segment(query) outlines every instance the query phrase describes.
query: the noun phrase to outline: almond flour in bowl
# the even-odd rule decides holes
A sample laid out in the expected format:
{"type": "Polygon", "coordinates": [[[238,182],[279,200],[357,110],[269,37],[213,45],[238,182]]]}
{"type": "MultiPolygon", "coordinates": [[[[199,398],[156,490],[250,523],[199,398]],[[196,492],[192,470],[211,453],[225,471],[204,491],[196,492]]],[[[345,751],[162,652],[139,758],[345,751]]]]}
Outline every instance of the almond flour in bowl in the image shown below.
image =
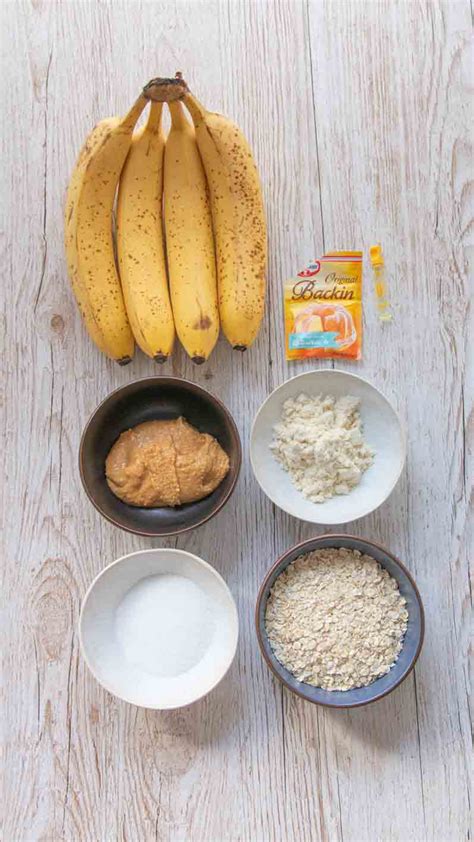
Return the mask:
{"type": "MultiPolygon", "coordinates": [[[[399,417],[385,396],[374,386],[359,376],[334,369],[319,369],[294,376],[276,388],[262,404],[254,420],[251,433],[250,458],[255,477],[263,491],[275,505],[292,516],[308,522],[334,526],[361,518],[378,508],[392,492],[402,472],[406,455],[405,437],[399,417]],[[319,502],[313,502],[299,489],[272,449],[275,438],[275,429],[281,423],[284,404],[289,400],[295,402],[302,395],[312,398],[330,395],[336,402],[349,396],[360,402],[357,408],[364,442],[375,455],[369,467],[361,473],[359,482],[347,493],[338,493],[319,502]]],[[[307,435],[308,421],[304,419],[302,425],[302,439],[307,435]]],[[[311,456],[311,442],[308,449],[311,456]]]]}
{"type": "Polygon", "coordinates": [[[372,557],[347,547],[326,547],[297,557],[282,571],[273,584],[265,607],[265,628],[269,643],[277,659],[298,681],[329,691],[345,691],[366,687],[390,671],[401,652],[408,623],[406,600],[401,594],[396,580],[372,557]]]}
{"type": "Polygon", "coordinates": [[[337,495],[347,494],[358,485],[364,472],[373,462],[374,452],[367,444],[363,437],[359,408],[360,399],[350,396],[337,397],[319,395],[312,397],[302,393],[298,397],[288,399],[284,402],[280,422],[275,425],[273,439],[270,448],[275,458],[288,473],[294,485],[313,503],[321,503],[337,495]]]}

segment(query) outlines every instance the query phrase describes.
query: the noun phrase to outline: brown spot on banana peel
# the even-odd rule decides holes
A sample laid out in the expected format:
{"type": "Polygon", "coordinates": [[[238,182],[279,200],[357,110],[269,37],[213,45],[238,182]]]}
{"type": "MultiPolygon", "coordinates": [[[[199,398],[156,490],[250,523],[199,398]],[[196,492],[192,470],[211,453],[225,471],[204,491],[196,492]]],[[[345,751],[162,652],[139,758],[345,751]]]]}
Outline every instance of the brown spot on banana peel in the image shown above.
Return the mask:
{"type": "Polygon", "coordinates": [[[193,329],[198,330],[207,330],[212,326],[212,322],[209,316],[201,314],[199,320],[193,325],[193,329]]]}

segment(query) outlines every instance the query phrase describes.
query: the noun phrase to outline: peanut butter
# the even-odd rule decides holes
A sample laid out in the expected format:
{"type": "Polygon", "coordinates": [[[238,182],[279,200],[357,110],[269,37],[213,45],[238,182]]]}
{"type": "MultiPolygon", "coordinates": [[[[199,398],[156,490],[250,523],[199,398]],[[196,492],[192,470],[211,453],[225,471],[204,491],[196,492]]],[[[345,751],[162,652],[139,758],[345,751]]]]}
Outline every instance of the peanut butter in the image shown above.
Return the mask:
{"type": "Polygon", "coordinates": [[[174,420],[156,420],[143,423],[122,433],[109,452],[105,467],[107,482],[112,492],[125,503],[139,507],[173,507],[199,500],[213,492],[229,471],[229,458],[215,438],[207,433],[201,433],[181,417],[174,420]]]}

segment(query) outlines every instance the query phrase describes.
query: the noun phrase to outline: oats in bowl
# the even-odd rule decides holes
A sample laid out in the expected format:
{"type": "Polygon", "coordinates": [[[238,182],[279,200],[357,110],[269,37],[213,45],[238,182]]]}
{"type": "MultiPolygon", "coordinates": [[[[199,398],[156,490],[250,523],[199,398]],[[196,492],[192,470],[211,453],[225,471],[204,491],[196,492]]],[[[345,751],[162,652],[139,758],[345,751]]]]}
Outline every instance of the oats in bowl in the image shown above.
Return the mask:
{"type": "Polygon", "coordinates": [[[391,670],[401,651],[408,621],[405,598],[401,596],[397,582],[375,559],[356,550],[341,547],[318,549],[301,556],[290,563],[274,582],[266,605],[265,626],[269,642],[277,659],[299,681],[330,691],[344,691],[367,686],[391,670]]]}

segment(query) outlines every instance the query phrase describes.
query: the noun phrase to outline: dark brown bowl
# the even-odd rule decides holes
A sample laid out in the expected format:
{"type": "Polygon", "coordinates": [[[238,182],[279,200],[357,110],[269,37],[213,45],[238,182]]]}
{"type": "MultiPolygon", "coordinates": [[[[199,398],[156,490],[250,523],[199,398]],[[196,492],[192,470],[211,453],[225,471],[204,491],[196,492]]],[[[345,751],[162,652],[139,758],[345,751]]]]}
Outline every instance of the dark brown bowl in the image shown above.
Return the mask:
{"type": "Polygon", "coordinates": [[[220,400],[201,387],[189,381],[177,377],[157,376],[135,381],[110,393],[93,413],[84,429],[79,450],[79,468],[84,489],[96,509],[108,520],[116,526],[132,533],[150,537],[172,536],[200,526],[216,514],[226,504],[234,489],[241,467],[241,446],[239,434],[233,418],[220,400]],[[105,478],[105,460],[112,446],[122,432],[145,421],[174,419],[182,416],[201,432],[205,432],[214,436],[229,456],[231,470],[212,494],[199,501],[173,508],[140,508],[127,505],[117,498],[110,490],[105,478]]]}
{"type": "Polygon", "coordinates": [[[409,674],[415,665],[422,647],[424,636],[424,612],[420,594],[413,578],[405,566],[390,552],[378,544],[355,536],[339,534],[326,534],[303,542],[292,547],[280,557],[270,569],[263,580],[257,599],[255,620],[258,641],[263,657],[274,674],[287,688],[309,702],[332,708],[350,708],[362,706],[382,698],[395,689],[409,674]],[[402,648],[397,660],[388,673],[382,676],[367,686],[344,691],[329,691],[297,680],[277,659],[268,640],[265,625],[265,610],[268,597],[275,581],[283,570],[298,557],[309,552],[327,547],[334,548],[347,547],[368,555],[377,561],[397,582],[401,594],[405,599],[408,612],[408,625],[402,648]]]}

